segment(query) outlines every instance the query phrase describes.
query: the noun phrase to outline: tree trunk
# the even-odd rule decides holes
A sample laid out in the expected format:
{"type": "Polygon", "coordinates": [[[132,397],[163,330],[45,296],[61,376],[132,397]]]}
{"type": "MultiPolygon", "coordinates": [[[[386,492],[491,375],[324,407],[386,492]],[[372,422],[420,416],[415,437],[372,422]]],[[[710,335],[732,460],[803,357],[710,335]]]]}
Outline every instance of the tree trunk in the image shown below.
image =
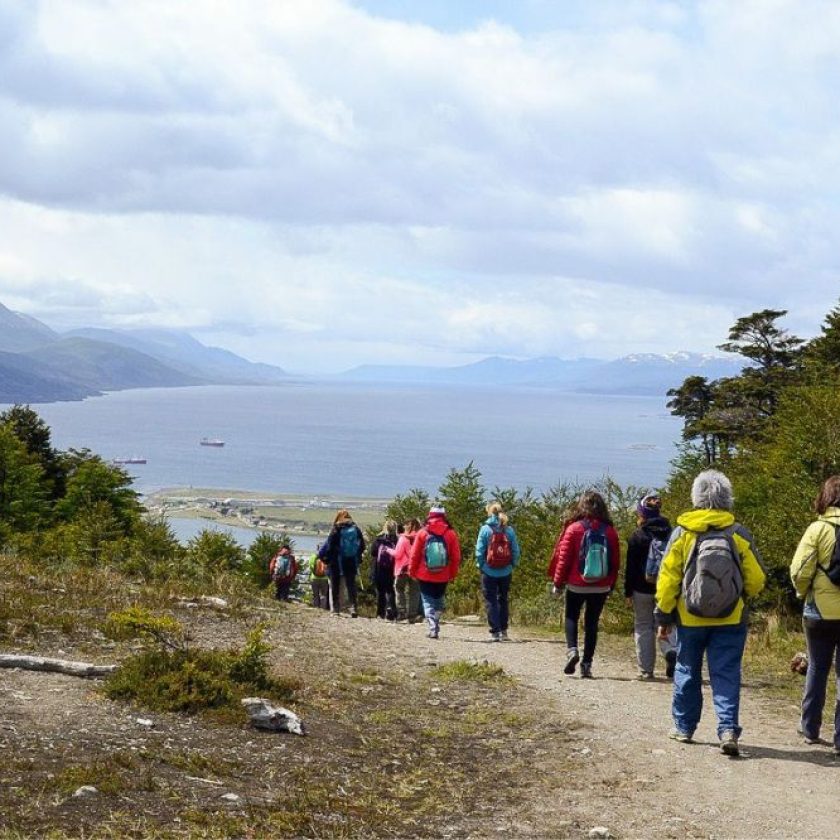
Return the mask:
{"type": "Polygon", "coordinates": [[[72,676],[86,678],[108,676],[116,670],[117,665],[98,665],[89,663],[35,656],[12,654],[0,654],[0,668],[18,668],[29,670],[60,673],[72,676]]]}

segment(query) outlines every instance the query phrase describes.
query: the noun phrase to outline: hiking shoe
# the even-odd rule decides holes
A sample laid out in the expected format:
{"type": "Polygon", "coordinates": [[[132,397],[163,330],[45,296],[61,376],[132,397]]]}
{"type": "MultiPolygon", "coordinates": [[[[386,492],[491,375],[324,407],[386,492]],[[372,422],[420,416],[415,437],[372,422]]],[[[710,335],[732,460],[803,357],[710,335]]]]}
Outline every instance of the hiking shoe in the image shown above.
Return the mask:
{"type": "Polygon", "coordinates": [[[358,617],[358,614],[356,610],[354,608],[350,613],[351,618],[355,618],[358,617]]]}
{"type": "Polygon", "coordinates": [[[723,733],[720,740],[720,750],[725,755],[734,757],[739,755],[738,737],[735,732],[730,730],[723,733]]]}
{"type": "Polygon", "coordinates": [[[495,632],[493,632],[489,635],[491,635],[491,641],[494,642],[500,642],[501,640],[501,633],[495,632]]]}
{"type": "Polygon", "coordinates": [[[676,651],[670,650],[665,654],[666,668],[665,674],[667,679],[673,679],[676,667],[677,655],[676,651]]]}
{"type": "Polygon", "coordinates": [[[498,635],[500,641],[510,641],[507,631],[502,630],[498,635]]]}
{"type": "Polygon", "coordinates": [[[570,648],[567,653],[567,660],[564,669],[564,674],[569,675],[574,674],[578,663],[580,661],[580,657],[577,648],[570,648]]]}
{"type": "Polygon", "coordinates": [[[649,671],[641,671],[637,676],[638,681],[652,681],[654,678],[654,674],[649,671]]]}
{"type": "Polygon", "coordinates": [[[433,639],[437,639],[439,638],[439,634],[437,630],[428,630],[428,638],[433,639]]]}
{"type": "Polygon", "coordinates": [[[581,664],[581,669],[580,677],[583,679],[593,679],[592,670],[592,664],[585,662],[581,664]]]}
{"type": "Polygon", "coordinates": [[[675,728],[669,732],[669,738],[678,742],[683,743],[692,743],[693,741],[692,735],[683,732],[675,728]]]}
{"type": "Polygon", "coordinates": [[[822,739],[818,736],[813,737],[806,734],[803,729],[801,725],[797,727],[797,733],[802,736],[805,744],[810,745],[820,744],[823,743],[822,739]]]}

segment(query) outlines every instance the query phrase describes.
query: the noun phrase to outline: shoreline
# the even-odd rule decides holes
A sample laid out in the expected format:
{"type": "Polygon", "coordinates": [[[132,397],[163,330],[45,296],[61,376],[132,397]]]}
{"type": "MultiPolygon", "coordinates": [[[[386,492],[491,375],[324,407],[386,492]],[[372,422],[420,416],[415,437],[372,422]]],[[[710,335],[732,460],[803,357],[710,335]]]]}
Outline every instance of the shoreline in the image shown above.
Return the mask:
{"type": "Polygon", "coordinates": [[[143,496],[142,502],[150,514],[179,519],[202,519],[222,525],[250,530],[296,534],[303,536],[322,537],[330,532],[336,511],[342,508],[348,508],[361,528],[377,526],[381,523],[390,500],[362,497],[302,494],[264,493],[216,488],[174,487],[160,490],[143,496]]]}

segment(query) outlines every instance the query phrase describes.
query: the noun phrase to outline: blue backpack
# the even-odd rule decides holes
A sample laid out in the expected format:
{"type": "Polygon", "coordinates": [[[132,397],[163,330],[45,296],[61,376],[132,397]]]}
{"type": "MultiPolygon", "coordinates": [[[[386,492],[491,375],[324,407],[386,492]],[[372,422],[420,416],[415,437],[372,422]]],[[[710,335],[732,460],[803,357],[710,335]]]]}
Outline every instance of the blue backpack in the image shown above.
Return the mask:
{"type": "Polygon", "coordinates": [[[427,539],[424,549],[424,559],[426,567],[431,571],[436,571],[447,567],[449,563],[448,552],[444,538],[445,537],[429,533],[427,539]]]}
{"type": "Polygon", "coordinates": [[[647,582],[652,584],[656,583],[664,556],[668,540],[657,537],[653,537],[649,545],[645,567],[645,578],[647,582]]]}
{"type": "Polygon", "coordinates": [[[603,523],[599,523],[598,527],[593,527],[589,519],[584,519],[583,523],[585,530],[580,549],[579,558],[579,567],[580,575],[586,583],[598,583],[603,582],[610,576],[610,561],[606,527],[603,523]]]}
{"type": "Polygon", "coordinates": [[[360,553],[361,547],[359,529],[354,525],[349,525],[340,529],[339,534],[339,549],[341,557],[347,559],[357,559],[360,553]]]}

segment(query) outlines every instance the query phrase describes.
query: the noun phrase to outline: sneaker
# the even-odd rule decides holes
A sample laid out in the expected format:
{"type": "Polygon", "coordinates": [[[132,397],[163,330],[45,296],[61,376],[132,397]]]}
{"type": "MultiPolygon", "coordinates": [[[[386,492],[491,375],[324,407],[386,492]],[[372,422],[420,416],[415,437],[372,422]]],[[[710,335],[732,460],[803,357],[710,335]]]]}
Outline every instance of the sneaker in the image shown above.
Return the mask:
{"type": "Polygon", "coordinates": [[[510,641],[507,631],[502,630],[498,635],[499,635],[499,640],[504,642],[505,641],[510,641]]]}
{"type": "Polygon", "coordinates": [[[652,681],[654,678],[654,674],[649,671],[641,671],[637,676],[638,681],[652,681]]]}
{"type": "Polygon", "coordinates": [[[729,756],[738,756],[739,754],[738,737],[734,731],[729,730],[723,733],[720,740],[720,749],[723,754],[729,756]]]}
{"type": "Polygon", "coordinates": [[[691,734],[685,733],[675,728],[669,732],[669,738],[678,742],[683,743],[692,743],[693,739],[691,734]]]}
{"type": "Polygon", "coordinates": [[[500,642],[501,640],[501,633],[495,632],[491,632],[490,636],[492,642],[500,642]]]}
{"type": "Polygon", "coordinates": [[[666,668],[665,674],[667,679],[673,679],[674,676],[677,658],[677,654],[675,650],[670,650],[665,654],[666,668]]]}
{"type": "Polygon", "coordinates": [[[580,677],[583,679],[593,679],[592,670],[592,664],[585,662],[581,664],[581,669],[580,677]]]}
{"type": "Polygon", "coordinates": [[[427,635],[429,639],[437,639],[439,638],[439,634],[437,630],[433,629],[429,630],[427,635]]]}
{"type": "Polygon", "coordinates": [[[351,618],[355,618],[358,617],[358,614],[356,610],[354,608],[350,613],[351,618]]]}
{"type": "Polygon", "coordinates": [[[823,743],[822,739],[818,736],[811,737],[806,734],[803,729],[801,725],[797,727],[797,733],[802,736],[805,744],[810,745],[820,744],[823,743]]]}
{"type": "Polygon", "coordinates": [[[569,675],[574,674],[578,663],[580,660],[579,654],[577,648],[570,648],[567,653],[567,660],[564,669],[564,674],[569,675]]]}

